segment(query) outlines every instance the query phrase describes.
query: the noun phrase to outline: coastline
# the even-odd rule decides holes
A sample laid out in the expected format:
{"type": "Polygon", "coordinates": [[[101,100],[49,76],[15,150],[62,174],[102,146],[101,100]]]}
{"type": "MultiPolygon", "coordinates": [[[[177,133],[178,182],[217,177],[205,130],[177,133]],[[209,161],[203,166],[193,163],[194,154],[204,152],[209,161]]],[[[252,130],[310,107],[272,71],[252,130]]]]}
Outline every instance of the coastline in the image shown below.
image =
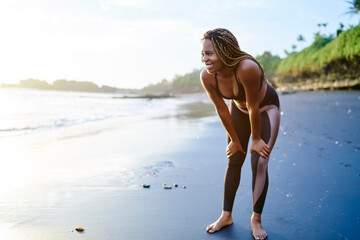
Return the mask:
{"type": "Polygon", "coordinates": [[[326,80],[328,81],[317,79],[313,80],[308,80],[300,82],[292,83],[276,83],[277,88],[276,89],[281,92],[284,91],[312,91],[331,90],[352,89],[359,89],[360,87],[360,79],[354,79],[336,80],[332,81],[326,80]]]}

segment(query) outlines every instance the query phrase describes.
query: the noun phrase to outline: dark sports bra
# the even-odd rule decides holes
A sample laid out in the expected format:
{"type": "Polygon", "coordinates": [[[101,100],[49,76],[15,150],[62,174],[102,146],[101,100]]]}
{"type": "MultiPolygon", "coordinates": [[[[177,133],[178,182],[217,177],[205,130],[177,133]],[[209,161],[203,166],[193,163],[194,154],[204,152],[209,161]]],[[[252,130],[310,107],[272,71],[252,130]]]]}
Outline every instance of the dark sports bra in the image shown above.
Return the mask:
{"type": "MultiPolygon", "coordinates": [[[[217,77],[217,73],[215,73],[216,88],[219,95],[226,99],[232,99],[242,101],[246,101],[245,91],[243,85],[239,82],[237,78],[236,69],[234,69],[235,78],[238,86],[238,96],[231,97],[227,97],[222,94],[219,88],[217,77]]],[[[260,78],[260,82],[259,93],[261,89],[263,84],[263,82],[260,78]]]]}

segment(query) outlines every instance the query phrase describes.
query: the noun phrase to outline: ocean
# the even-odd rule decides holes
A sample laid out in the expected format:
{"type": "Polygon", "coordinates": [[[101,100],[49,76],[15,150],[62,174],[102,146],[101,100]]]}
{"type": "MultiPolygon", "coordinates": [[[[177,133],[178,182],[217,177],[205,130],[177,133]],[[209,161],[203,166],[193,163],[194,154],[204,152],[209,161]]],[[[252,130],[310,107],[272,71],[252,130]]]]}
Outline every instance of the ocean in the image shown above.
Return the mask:
{"type": "MultiPolygon", "coordinates": [[[[23,135],[41,131],[48,131],[96,122],[117,119],[138,119],[155,118],[176,116],[182,113],[175,111],[179,105],[188,103],[193,101],[194,97],[159,99],[150,100],[145,98],[121,98],[123,94],[112,94],[77,92],[48,91],[32,89],[12,89],[0,88],[0,138],[23,135]]],[[[204,103],[209,103],[205,98],[204,103]]]]}

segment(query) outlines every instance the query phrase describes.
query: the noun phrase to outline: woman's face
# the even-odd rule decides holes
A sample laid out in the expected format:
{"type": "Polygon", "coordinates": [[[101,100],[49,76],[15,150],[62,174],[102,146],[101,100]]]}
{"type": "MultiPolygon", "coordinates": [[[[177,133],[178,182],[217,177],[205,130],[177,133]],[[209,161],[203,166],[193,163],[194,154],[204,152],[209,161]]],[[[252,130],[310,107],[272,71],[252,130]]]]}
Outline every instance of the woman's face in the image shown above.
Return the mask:
{"type": "Polygon", "coordinates": [[[217,55],[214,48],[212,42],[210,41],[212,40],[206,39],[202,41],[201,58],[201,60],[205,66],[206,69],[208,73],[214,73],[220,70],[224,65],[220,59],[217,55]]]}

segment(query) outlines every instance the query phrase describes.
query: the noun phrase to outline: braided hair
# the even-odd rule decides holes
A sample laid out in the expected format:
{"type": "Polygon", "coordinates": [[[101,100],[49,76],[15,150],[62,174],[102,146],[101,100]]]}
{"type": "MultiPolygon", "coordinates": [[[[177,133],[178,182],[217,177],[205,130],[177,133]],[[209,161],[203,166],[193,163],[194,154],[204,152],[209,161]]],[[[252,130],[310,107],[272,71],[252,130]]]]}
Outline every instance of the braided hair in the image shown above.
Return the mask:
{"type": "Polygon", "coordinates": [[[232,69],[236,67],[240,61],[246,59],[250,59],[258,64],[261,71],[261,77],[260,75],[261,80],[265,81],[264,71],[259,62],[253,57],[249,54],[241,50],[238,43],[236,38],[229,30],[222,28],[215,28],[217,29],[210,30],[206,32],[201,40],[209,39],[212,43],[216,53],[220,59],[223,63],[223,64],[232,69]]]}

